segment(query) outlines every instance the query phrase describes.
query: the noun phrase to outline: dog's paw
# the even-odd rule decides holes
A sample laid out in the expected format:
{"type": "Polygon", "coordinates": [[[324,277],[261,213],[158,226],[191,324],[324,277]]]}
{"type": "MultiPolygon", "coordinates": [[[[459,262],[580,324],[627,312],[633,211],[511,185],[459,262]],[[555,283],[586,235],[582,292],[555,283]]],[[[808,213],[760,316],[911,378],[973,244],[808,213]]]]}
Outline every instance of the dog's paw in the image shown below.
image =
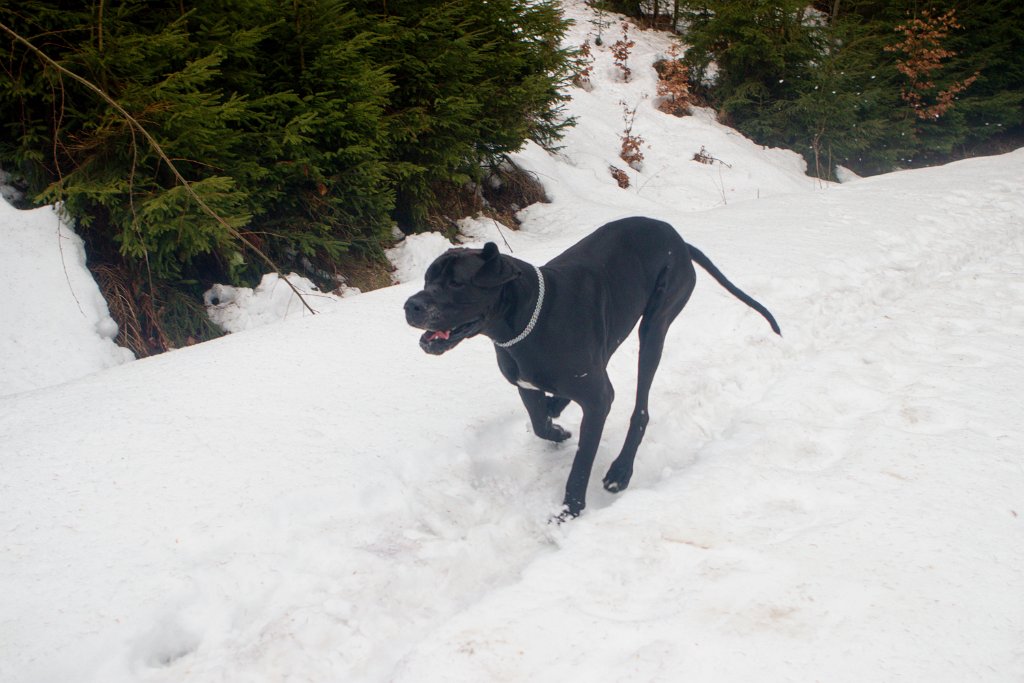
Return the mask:
{"type": "Polygon", "coordinates": [[[602,482],[605,489],[612,493],[617,493],[627,488],[632,475],[632,465],[623,465],[616,460],[612,464],[602,482]]]}
{"type": "Polygon", "coordinates": [[[572,434],[557,424],[553,423],[549,425],[548,432],[542,437],[553,442],[559,443],[571,438],[572,434]]]}
{"type": "Polygon", "coordinates": [[[619,482],[606,479],[603,482],[603,487],[608,491],[612,493],[616,493],[623,489],[622,488],[619,483],[619,482]]]}
{"type": "Polygon", "coordinates": [[[548,522],[551,525],[560,525],[579,516],[581,510],[572,511],[568,505],[563,505],[559,513],[556,514],[551,517],[548,522]]]}

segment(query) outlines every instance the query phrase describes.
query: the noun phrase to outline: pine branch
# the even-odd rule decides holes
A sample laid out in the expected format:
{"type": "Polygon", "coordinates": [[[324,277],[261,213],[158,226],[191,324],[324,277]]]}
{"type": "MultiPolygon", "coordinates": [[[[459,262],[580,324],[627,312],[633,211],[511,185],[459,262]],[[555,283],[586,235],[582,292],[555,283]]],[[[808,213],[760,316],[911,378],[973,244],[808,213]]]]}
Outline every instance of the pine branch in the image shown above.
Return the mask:
{"type": "Polygon", "coordinates": [[[60,73],[65,74],[95,93],[112,107],[136,130],[143,136],[157,155],[165,162],[172,173],[202,210],[210,216],[234,238],[246,246],[279,275],[311,314],[316,314],[304,296],[290,280],[283,274],[281,270],[269,256],[232,226],[206,203],[195,191],[160,145],[144,126],[123,107],[100,87],[87,79],[69,70],[47,55],[28,40],[1,22],[0,29],[34,53],[43,61],[54,68],[60,73]]]}

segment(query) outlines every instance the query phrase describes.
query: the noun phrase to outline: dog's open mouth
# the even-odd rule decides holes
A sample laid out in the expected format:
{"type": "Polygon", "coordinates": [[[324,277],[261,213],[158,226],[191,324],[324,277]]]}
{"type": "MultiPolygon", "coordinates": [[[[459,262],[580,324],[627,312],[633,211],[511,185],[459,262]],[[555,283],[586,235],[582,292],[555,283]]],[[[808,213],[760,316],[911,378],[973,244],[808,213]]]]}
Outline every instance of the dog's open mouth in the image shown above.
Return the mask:
{"type": "Polygon", "coordinates": [[[420,346],[425,352],[435,355],[440,355],[451,349],[464,339],[479,332],[483,319],[479,318],[447,330],[427,330],[420,338],[420,346]]]}

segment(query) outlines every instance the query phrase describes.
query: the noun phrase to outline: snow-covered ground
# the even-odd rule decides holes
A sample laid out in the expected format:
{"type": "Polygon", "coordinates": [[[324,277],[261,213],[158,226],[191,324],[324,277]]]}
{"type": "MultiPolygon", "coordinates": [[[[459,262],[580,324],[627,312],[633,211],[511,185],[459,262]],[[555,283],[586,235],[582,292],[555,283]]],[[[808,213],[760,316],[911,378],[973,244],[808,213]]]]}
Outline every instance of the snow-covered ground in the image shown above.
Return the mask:
{"type": "Polygon", "coordinates": [[[0,296],[0,396],[56,384],[134,359],[132,352],[114,345],[113,339],[117,334],[117,325],[111,318],[99,289],[85,265],[85,254],[82,240],[60,220],[58,212],[51,206],[28,211],[17,211],[0,196],[0,263],[5,277],[0,296]]]}
{"type": "MultiPolygon", "coordinates": [[[[533,437],[515,391],[499,377],[488,341],[471,339],[441,358],[423,355],[400,307],[417,282],[334,301],[320,316],[294,316],[205,344],[87,374],[77,371],[5,390],[0,405],[0,681],[694,681],[808,680],[1017,681],[1024,679],[1024,360],[1024,152],[826,186],[802,175],[798,156],[757,146],[702,114],[678,120],[653,109],[654,59],[668,38],[634,31],[633,82],[619,83],[606,48],[597,49],[593,90],[573,92],[578,123],[558,157],[529,146],[516,160],[539,175],[553,201],[524,210],[522,231],[503,233],[518,257],[542,263],[603,222],[634,213],[667,219],[779,318],[783,339],[706,276],[672,330],[651,398],[652,417],[630,489],[613,497],[596,484],[624,438],[635,374],[635,341],[625,343],[609,369],[620,398],[608,421],[585,514],[561,527],[546,524],[559,503],[576,439],[557,446],[533,437]],[[634,130],[651,144],[629,190],[619,190],[606,168],[616,161],[622,100],[640,104],[634,130]],[[691,161],[701,148],[731,166],[691,161]]],[[[110,338],[108,324],[84,334],[62,321],[31,345],[11,346],[10,334],[49,325],[50,305],[32,292],[74,291],[79,301],[93,301],[89,283],[65,282],[62,263],[23,266],[27,254],[52,254],[52,247],[8,248],[13,212],[0,207],[0,258],[10,276],[1,296],[5,367],[43,372],[69,354],[65,340],[110,338]]],[[[444,244],[420,237],[394,253],[409,278],[444,244]]],[[[470,241],[500,240],[491,221],[463,222],[470,241]]],[[[570,2],[576,44],[590,28],[583,7],[570,2]]],[[[560,421],[576,433],[580,411],[571,407],[560,421]]]]}

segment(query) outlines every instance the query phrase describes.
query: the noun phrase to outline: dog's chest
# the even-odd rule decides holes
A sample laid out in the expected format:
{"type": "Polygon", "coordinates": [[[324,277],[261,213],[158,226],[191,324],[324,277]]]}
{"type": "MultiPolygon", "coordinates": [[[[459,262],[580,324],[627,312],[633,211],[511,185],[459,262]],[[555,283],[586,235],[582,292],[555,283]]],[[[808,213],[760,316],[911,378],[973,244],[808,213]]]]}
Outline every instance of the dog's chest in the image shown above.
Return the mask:
{"type": "Polygon", "coordinates": [[[508,353],[502,352],[498,354],[498,365],[503,376],[512,384],[524,389],[542,391],[549,393],[554,393],[558,389],[549,380],[542,371],[538,372],[532,368],[526,368],[517,363],[508,353]]]}
{"type": "Polygon", "coordinates": [[[505,376],[509,381],[518,387],[529,390],[542,391],[548,393],[555,393],[558,387],[542,374],[525,372],[520,368],[518,373],[513,377],[505,376]]]}

